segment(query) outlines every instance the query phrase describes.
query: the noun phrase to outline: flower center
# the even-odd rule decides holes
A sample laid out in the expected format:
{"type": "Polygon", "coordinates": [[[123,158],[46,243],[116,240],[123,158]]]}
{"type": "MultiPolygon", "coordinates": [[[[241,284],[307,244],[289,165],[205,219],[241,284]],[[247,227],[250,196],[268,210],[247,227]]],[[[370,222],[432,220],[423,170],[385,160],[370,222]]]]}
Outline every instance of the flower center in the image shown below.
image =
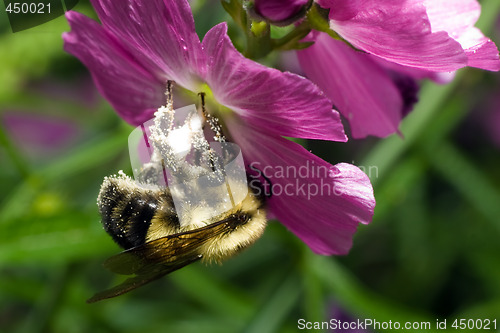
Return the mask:
{"type": "Polygon", "coordinates": [[[205,94],[205,103],[207,111],[211,114],[220,118],[227,116],[233,113],[234,111],[219,103],[217,101],[211,89],[207,83],[203,83],[199,88],[199,92],[205,94]]]}
{"type": "Polygon", "coordinates": [[[203,94],[203,110],[206,114],[207,118],[211,118],[214,123],[210,125],[212,126],[215,124],[221,129],[221,136],[225,136],[227,138],[228,134],[229,134],[225,125],[225,119],[235,116],[235,112],[229,108],[221,104],[217,101],[211,88],[207,83],[201,83],[196,89],[195,91],[186,89],[179,86],[174,85],[175,95],[181,95],[180,99],[184,101],[195,101],[201,111],[202,108],[200,95],[203,94]]]}

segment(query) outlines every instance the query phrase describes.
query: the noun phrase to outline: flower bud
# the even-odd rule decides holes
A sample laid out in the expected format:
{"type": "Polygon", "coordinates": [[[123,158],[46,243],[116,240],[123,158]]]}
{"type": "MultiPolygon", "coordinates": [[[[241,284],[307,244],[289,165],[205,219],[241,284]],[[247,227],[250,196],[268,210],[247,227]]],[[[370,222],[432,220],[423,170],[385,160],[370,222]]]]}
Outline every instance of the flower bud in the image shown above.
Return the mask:
{"type": "Polygon", "coordinates": [[[279,25],[288,25],[301,18],[305,13],[311,2],[307,0],[255,0],[253,9],[256,14],[272,24],[279,25]]]}

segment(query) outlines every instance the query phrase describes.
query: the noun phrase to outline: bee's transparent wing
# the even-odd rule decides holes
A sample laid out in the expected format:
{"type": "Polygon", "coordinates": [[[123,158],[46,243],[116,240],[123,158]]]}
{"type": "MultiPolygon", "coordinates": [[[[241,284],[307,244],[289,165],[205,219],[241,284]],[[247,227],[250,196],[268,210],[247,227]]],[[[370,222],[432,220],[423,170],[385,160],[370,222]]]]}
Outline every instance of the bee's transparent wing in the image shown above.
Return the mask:
{"type": "Polygon", "coordinates": [[[116,286],[106,290],[97,293],[89,299],[88,298],[87,303],[93,303],[101,300],[115,297],[121,295],[137,288],[162,277],[172,272],[198,260],[201,258],[201,255],[193,258],[175,266],[165,266],[157,265],[154,270],[137,275],[133,277],[129,278],[122,283],[116,286]]]}
{"type": "Polygon", "coordinates": [[[130,291],[148,283],[198,260],[202,258],[199,248],[209,240],[233,229],[238,222],[237,218],[229,218],[194,230],[171,235],[151,241],[140,246],[129,249],[117,255],[110,257],[104,262],[104,266],[108,269],[118,274],[125,275],[130,275],[135,274],[135,276],[129,278],[119,285],[98,293],[86,301],[91,303],[105,299],[115,297],[130,291]]]}

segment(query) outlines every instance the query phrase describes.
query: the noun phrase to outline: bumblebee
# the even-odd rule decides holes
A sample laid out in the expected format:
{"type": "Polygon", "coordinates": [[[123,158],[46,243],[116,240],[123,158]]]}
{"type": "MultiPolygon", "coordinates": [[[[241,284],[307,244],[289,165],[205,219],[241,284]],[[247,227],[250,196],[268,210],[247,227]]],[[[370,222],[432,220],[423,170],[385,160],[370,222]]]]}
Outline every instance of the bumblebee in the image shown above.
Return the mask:
{"type": "MultiPolygon", "coordinates": [[[[216,155],[204,139],[203,128],[196,127],[196,122],[189,118],[184,122],[186,131],[176,131],[172,124],[173,114],[171,99],[168,99],[166,108],[159,110],[155,115],[155,124],[151,129],[151,144],[154,148],[153,159],[141,170],[139,179],[134,180],[123,173],[105,178],[98,196],[98,205],[104,229],[125,251],[106,260],[103,266],[115,273],[123,275],[133,275],[117,286],[98,293],[86,302],[90,303],[123,294],[199,260],[207,262],[220,262],[234,255],[255,242],[262,234],[266,225],[265,201],[264,197],[248,186],[247,182],[235,181],[235,175],[230,172],[214,172],[210,182],[199,182],[200,176],[207,173],[206,169],[186,164],[185,158],[195,156],[198,162],[204,160],[211,171],[215,171],[225,158],[216,155]],[[157,186],[158,180],[150,175],[165,174],[165,167],[185,177],[197,178],[189,189],[169,186],[157,186]],[[173,138],[176,132],[189,133],[181,138],[184,146],[187,141],[192,153],[177,153],[173,138]],[[182,211],[179,210],[178,200],[183,201],[182,211]],[[240,200],[234,200],[239,193],[240,200]],[[195,195],[202,193],[201,198],[195,195]]],[[[216,117],[212,118],[206,114],[202,97],[203,116],[220,142],[226,140],[221,136],[216,117]]],[[[171,91],[170,84],[167,93],[171,91]]]]}

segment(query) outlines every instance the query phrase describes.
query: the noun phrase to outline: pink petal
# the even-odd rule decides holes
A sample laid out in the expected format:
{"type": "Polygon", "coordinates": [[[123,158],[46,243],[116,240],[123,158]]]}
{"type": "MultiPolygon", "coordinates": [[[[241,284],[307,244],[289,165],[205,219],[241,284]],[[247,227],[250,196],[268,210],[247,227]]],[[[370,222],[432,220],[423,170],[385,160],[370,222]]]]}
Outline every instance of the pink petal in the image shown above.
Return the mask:
{"type": "Polygon", "coordinates": [[[399,123],[402,117],[403,101],[399,91],[385,71],[373,60],[372,56],[352,50],[344,43],[333,39],[325,33],[317,34],[315,44],[298,52],[299,61],[306,75],[323,90],[339,110],[349,121],[353,138],[361,138],[371,135],[382,137],[397,132],[399,123]]]}
{"type": "Polygon", "coordinates": [[[442,84],[446,84],[451,82],[454,78],[456,72],[434,72],[412,67],[403,66],[396,63],[387,61],[383,59],[379,58],[372,57],[379,65],[387,70],[396,72],[401,73],[412,78],[416,80],[428,79],[432,80],[437,83],[442,84]]]}
{"type": "Polygon", "coordinates": [[[468,66],[481,68],[488,70],[496,71],[500,70],[500,62],[498,49],[494,43],[488,38],[484,36],[480,30],[474,27],[480,15],[481,9],[479,3],[475,0],[426,0],[425,5],[432,29],[432,31],[447,31],[449,35],[460,43],[468,58],[468,66]]]}
{"type": "Polygon", "coordinates": [[[452,38],[457,39],[471,27],[476,23],[480,15],[480,4],[475,0],[424,0],[424,4],[431,26],[432,31],[447,31],[452,38]]]}
{"type": "Polygon", "coordinates": [[[299,145],[286,139],[269,135],[259,129],[241,125],[236,118],[231,118],[229,127],[235,141],[242,149],[245,161],[252,173],[262,172],[269,180],[273,194],[267,201],[270,213],[301,239],[316,253],[325,255],[338,254],[346,254],[352,246],[352,238],[359,222],[366,224],[371,221],[375,204],[372,187],[368,178],[361,170],[354,166],[342,163],[334,166],[322,160],[299,145]],[[286,172],[290,173],[287,178],[286,172]]]}
{"type": "Polygon", "coordinates": [[[245,121],[277,135],[305,138],[339,141],[347,141],[338,112],[332,110],[331,103],[315,85],[306,79],[297,75],[267,67],[252,61],[244,57],[235,49],[226,33],[227,27],[223,22],[211,29],[206,35],[203,41],[203,46],[208,56],[208,68],[206,80],[213,92],[218,102],[238,113],[245,121]]]}
{"type": "Polygon", "coordinates": [[[388,0],[384,1],[372,0],[324,0],[320,3],[330,9],[330,27],[356,47],[390,61],[408,66],[443,72],[452,71],[467,65],[467,58],[460,44],[443,31],[431,32],[431,26],[421,0],[388,0]]]}
{"type": "Polygon", "coordinates": [[[99,91],[109,101],[120,116],[132,125],[138,125],[150,119],[157,108],[163,104],[164,94],[164,88],[163,83],[159,81],[143,68],[135,58],[121,46],[117,40],[97,23],[81,14],[70,11],[66,15],[71,27],[72,31],[63,35],[65,50],[80,59],[90,71],[99,91]]]}
{"type": "Polygon", "coordinates": [[[127,42],[126,48],[143,63],[157,77],[162,81],[173,80],[179,85],[192,90],[196,88],[199,80],[198,76],[203,74],[205,70],[205,61],[200,42],[195,30],[193,17],[187,0],[149,0],[145,1],[133,0],[92,0],[93,5],[104,27],[121,39],[127,42]]]}
{"type": "Polygon", "coordinates": [[[479,29],[472,27],[466,33],[462,34],[458,40],[462,45],[468,57],[468,66],[493,71],[500,71],[500,64],[499,51],[496,45],[489,38],[485,37],[479,29]]]}

